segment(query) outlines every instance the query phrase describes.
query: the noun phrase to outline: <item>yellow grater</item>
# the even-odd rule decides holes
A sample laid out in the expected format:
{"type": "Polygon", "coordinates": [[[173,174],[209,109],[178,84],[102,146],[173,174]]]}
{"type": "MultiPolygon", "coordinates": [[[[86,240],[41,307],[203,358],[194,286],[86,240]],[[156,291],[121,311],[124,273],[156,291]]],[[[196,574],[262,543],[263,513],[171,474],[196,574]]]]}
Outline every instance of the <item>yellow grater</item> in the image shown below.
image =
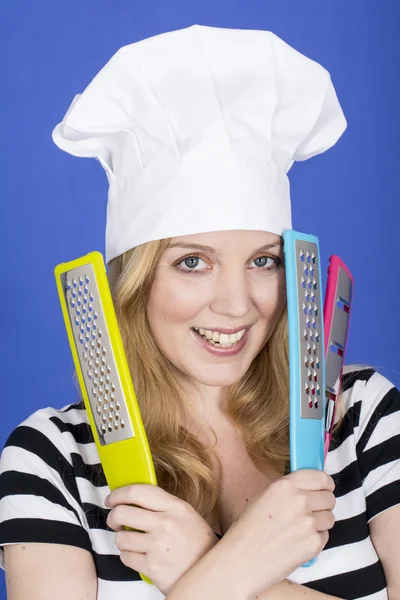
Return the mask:
{"type": "MultiPolygon", "coordinates": [[[[142,483],[157,485],[156,476],[149,446],[136,397],[119,329],[102,255],[98,252],[91,252],[81,258],[57,265],[54,271],[64,319],[81,391],[95,442],[108,485],[111,490],[131,484],[142,483]]],[[[141,578],[148,583],[152,581],[140,573],[141,578]]]]}

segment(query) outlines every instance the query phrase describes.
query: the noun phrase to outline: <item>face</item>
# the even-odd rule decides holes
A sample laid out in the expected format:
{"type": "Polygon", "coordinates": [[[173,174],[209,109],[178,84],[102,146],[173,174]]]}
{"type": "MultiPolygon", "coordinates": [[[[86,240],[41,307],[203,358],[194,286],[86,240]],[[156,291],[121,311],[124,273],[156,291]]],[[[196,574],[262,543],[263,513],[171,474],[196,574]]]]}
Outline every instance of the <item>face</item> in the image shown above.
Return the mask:
{"type": "Polygon", "coordinates": [[[220,388],[233,384],[245,374],[253,360],[270,337],[285,305],[286,287],[281,238],[275,234],[259,231],[222,231],[177,237],[173,238],[170,246],[163,254],[158,264],[147,308],[147,314],[152,331],[160,348],[170,361],[178,378],[191,382],[197,387],[208,386],[220,388]]]}

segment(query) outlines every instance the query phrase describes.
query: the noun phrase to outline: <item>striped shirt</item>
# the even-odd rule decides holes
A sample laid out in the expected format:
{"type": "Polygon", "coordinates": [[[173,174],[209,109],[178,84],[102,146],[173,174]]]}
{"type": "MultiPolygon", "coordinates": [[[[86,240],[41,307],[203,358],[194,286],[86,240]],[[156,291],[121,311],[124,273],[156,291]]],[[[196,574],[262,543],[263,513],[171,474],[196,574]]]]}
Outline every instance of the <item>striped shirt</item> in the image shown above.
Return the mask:
{"type": "MultiPolygon", "coordinates": [[[[165,597],[156,587],[141,580],[140,575],[121,562],[115,540],[115,532],[106,525],[109,510],[104,507],[104,498],[109,492],[85,411],[79,404],[70,404],[61,409],[45,408],[34,413],[13,431],[6,442],[0,461],[0,566],[4,567],[4,544],[43,542],[71,545],[88,550],[93,556],[98,579],[98,600],[158,600],[165,597]]],[[[345,417],[341,427],[331,444],[324,469],[335,479],[336,504],[334,511],[336,521],[326,546],[314,565],[308,568],[300,567],[287,578],[293,581],[339,598],[352,599],[384,600],[388,598],[383,569],[370,538],[368,524],[377,515],[400,503],[400,392],[389,380],[371,368],[354,365],[346,367],[342,385],[345,417]]]]}

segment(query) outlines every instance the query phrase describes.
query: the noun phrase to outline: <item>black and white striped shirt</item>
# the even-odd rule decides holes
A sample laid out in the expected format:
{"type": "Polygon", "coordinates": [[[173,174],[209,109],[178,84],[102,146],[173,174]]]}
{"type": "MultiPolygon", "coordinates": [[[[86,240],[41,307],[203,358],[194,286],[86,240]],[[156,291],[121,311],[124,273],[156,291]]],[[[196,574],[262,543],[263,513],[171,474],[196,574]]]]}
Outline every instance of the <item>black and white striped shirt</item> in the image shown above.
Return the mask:
{"type": "MultiPolygon", "coordinates": [[[[102,472],[98,469],[99,458],[91,432],[86,411],[71,403],[62,409],[46,408],[35,412],[11,433],[3,450],[0,463],[0,566],[3,566],[3,548],[5,544],[37,542],[60,543],[87,549],[93,555],[98,577],[98,600],[158,600],[165,597],[157,588],[142,581],[138,573],[123,565],[119,558],[119,551],[114,542],[115,532],[106,525],[108,511],[103,502],[109,490],[102,472]]],[[[368,524],[378,514],[400,503],[400,393],[389,380],[371,368],[353,365],[345,368],[343,383],[345,419],[329,450],[325,468],[336,482],[335,526],[330,532],[329,542],[312,567],[296,569],[288,579],[337,597],[351,599],[386,600],[387,594],[383,570],[370,538],[368,524]]]]}

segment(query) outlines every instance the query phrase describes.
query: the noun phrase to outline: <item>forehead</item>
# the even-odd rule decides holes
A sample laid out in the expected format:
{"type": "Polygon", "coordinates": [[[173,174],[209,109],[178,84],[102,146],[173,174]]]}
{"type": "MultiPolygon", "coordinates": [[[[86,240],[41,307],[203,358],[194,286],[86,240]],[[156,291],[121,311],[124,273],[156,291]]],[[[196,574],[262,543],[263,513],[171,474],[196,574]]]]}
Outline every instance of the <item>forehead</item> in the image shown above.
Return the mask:
{"type": "Polygon", "coordinates": [[[265,245],[274,245],[278,249],[283,246],[283,238],[276,234],[270,232],[254,230],[231,230],[225,231],[209,232],[176,237],[172,238],[169,247],[174,247],[178,246],[185,247],[200,245],[208,246],[217,251],[232,247],[243,247],[245,250],[251,248],[256,249],[265,245]]]}

